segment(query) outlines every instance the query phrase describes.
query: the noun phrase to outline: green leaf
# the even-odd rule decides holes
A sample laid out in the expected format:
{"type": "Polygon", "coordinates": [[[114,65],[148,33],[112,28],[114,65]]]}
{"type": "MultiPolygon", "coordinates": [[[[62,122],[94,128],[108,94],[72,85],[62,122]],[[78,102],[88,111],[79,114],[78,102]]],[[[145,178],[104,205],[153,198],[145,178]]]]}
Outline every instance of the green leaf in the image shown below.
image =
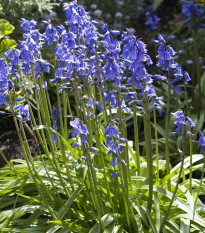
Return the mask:
{"type": "Polygon", "coordinates": [[[138,226],[138,229],[140,233],[144,233],[144,229],[142,223],[140,215],[138,215],[136,216],[135,214],[135,219],[138,226]]]}
{"type": "Polygon", "coordinates": [[[157,233],[157,229],[156,229],[154,221],[150,212],[151,211],[147,210],[149,209],[143,206],[142,207],[144,210],[147,216],[153,231],[153,233],[157,233]]]}
{"type": "Polygon", "coordinates": [[[6,219],[7,219],[15,214],[15,215],[20,214],[24,214],[28,212],[32,212],[38,209],[41,210],[46,210],[44,211],[48,210],[43,206],[37,205],[33,206],[29,205],[26,205],[22,206],[18,208],[2,211],[0,214],[0,221],[2,221],[6,219]]]}
{"type": "Polygon", "coordinates": [[[78,232],[82,233],[86,233],[90,230],[88,229],[76,224],[67,222],[66,221],[54,220],[49,222],[51,222],[51,223],[59,225],[69,229],[75,232],[80,233],[78,232]]]}
{"type": "MultiPolygon", "coordinates": [[[[76,197],[82,189],[83,189],[84,185],[82,185],[75,191],[74,192],[66,203],[65,206],[68,208],[71,206],[74,201],[76,197]]],[[[60,211],[57,213],[57,217],[58,219],[62,219],[64,216],[66,212],[66,211],[64,207],[62,207],[60,211]]]]}
{"type": "Polygon", "coordinates": [[[148,227],[148,221],[146,215],[145,215],[143,210],[142,207],[135,202],[133,201],[131,201],[131,203],[136,211],[137,211],[141,218],[143,220],[147,227],[148,227]]]}
{"type": "Polygon", "coordinates": [[[0,48],[2,53],[5,53],[10,47],[15,48],[17,44],[15,40],[9,39],[5,39],[1,41],[0,48]]]}
{"type": "Polygon", "coordinates": [[[158,233],[160,228],[160,227],[162,220],[162,215],[161,215],[159,202],[158,195],[156,194],[154,194],[155,211],[156,215],[156,228],[158,233]]]}
{"type": "MultiPolygon", "coordinates": [[[[165,226],[170,228],[172,231],[171,232],[176,233],[180,233],[179,228],[179,226],[174,222],[170,220],[168,222],[167,220],[165,226]]],[[[169,233],[170,231],[171,230],[168,231],[169,233]]]]}
{"type": "Polygon", "coordinates": [[[3,19],[0,19],[0,39],[1,39],[5,36],[12,33],[15,28],[14,26],[10,24],[7,20],[3,19]]]}
{"type": "Polygon", "coordinates": [[[23,230],[19,228],[15,228],[11,227],[13,228],[1,228],[1,232],[18,233],[16,232],[23,233],[34,233],[45,232],[45,228],[47,227],[42,227],[28,228],[24,228],[23,230]]]}
{"type": "Polygon", "coordinates": [[[119,218],[122,217],[120,214],[108,214],[104,215],[101,219],[102,221],[102,225],[105,227],[107,227],[110,223],[119,218]]]}
{"type": "Polygon", "coordinates": [[[100,233],[100,229],[98,224],[97,223],[90,229],[89,233],[100,233]]]}
{"type": "MultiPolygon", "coordinates": [[[[201,160],[201,158],[202,160],[204,156],[201,154],[196,154],[192,155],[192,164],[194,164],[196,162],[201,160]]],[[[184,168],[186,168],[190,166],[190,157],[186,157],[188,158],[185,158],[184,163],[184,168]]],[[[179,171],[181,164],[181,162],[179,162],[170,172],[171,173],[175,173],[173,172],[179,171]]]]}
{"type": "Polygon", "coordinates": [[[39,209],[35,210],[27,219],[25,219],[22,221],[21,222],[20,226],[23,228],[28,227],[41,216],[43,212],[40,210],[39,209]]]}
{"type": "MultiPolygon", "coordinates": [[[[177,206],[180,209],[185,212],[189,214],[189,218],[191,219],[198,224],[204,227],[205,227],[205,221],[197,214],[196,213],[193,220],[193,211],[181,198],[177,197],[175,197],[175,199],[173,203],[173,205],[177,206]]],[[[172,199],[173,193],[169,192],[169,191],[164,189],[160,187],[154,186],[154,192],[155,192],[159,193],[165,196],[170,199],[172,199]]],[[[143,186],[145,187],[150,188],[147,186],[143,186]]]]}
{"type": "Polygon", "coordinates": [[[190,220],[188,219],[180,219],[180,233],[189,233],[190,231],[190,220]]]}
{"type": "MultiPolygon", "coordinates": [[[[83,184],[76,190],[75,190],[69,199],[65,204],[65,205],[68,209],[72,204],[74,201],[76,197],[83,188],[84,186],[83,184]]],[[[57,217],[58,219],[62,220],[64,216],[66,214],[66,210],[63,205],[59,211],[58,210],[57,217]]],[[[56,226],[52,226],[47,233],[51,233],[55,232],[56,226]]]]}

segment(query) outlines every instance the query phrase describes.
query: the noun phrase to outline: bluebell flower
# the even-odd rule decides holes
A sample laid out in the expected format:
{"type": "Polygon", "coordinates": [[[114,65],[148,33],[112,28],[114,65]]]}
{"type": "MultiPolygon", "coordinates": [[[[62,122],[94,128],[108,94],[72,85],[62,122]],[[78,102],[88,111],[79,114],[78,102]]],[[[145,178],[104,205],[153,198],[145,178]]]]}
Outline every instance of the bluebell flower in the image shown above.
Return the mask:
{"type": "Polygon", "coordinates": [[[187,136],[189,137],[193,137],[195,135],[191,133],[193,132],[187,131],[187,136]]]}
{"type": "Polygon", "coordinates": [[[158,51],[158,56],[159,60],[157,64],[158,67],[162,67],[163,69],[163,70],[167,71],[174,62],[174,61],[173,57],[176,53],[170,45],[166,45],[166,42],[162,34],[159,34],[158,36],[158,40],[156,41],[155,42],[161,45],[159,46],[158,51]]]}
{"type": "Polygon", "coordinates": [[[173,94],[174,99],[175,97],[179,96],[179,95],[181,92],[181,87],[178,85],[173,85],[171,81],[171,86],[174,87],[173,94]]]}
{"type": "Polygon", "coordinates": [[[154,13],[153,7],[150,7],[146,10],[148,11],[144,14],[147,16],[147,20],[146,20],[145,24],[149,26],[149,27],[146,31],[147,34],[150,30],[154,30],[158,29],[158,26],[157,25],[160,20],[160,18],[155,14],[154,13]]]}
{"type": "Polygon", "coordinates": [[[163,97],[155,97],[155,99],[154,99],[156,103],[158,103],[162,105],[164,105],[164,101],[163,103],[162,99],[163,101],[163,97]]]}
{"type": "Polygon", "coordinates": [[[201,148],[201,152],[205,152],[205,138],[201,131],[199,131],[199,137],[200,135],[199,140],[199,145],[201,148]]]}
{"type": "Polygon", "coordinates": [[[159,75],[155,74],[154,77],[154,79],[158,80],[167,81],[167,77],[162,75],[159,75]]]}
{"type": "Polygon", "coordinates": [[[87,104],[87,108],[88,106],[90,110],[90,108],[93,109],[94,107],[94,99],[92,98],[87,102],[86,106],[87,104]]]}
{"type": "Polygon", "coordinates": [[[120,161],[124,166],[128,165],[126,163],[122,158],[120,161]]]}
{"type": "Polygon", "coordinates": [[[187,120],[190,126],[190,128],[194,127],[195,125],[195,123],[190,119],[192,118],[187,117],[187,120]]]}
{"type": "Polygon", "coordinates": [[[92,24],[88,24],[88,27],[86,28],[84,34],[85,32],[85,44],[87,47],[87,49],[86,49],[90,55],[95,55],[95,44],[98,38],[98,33],[96,27],[92,24]]]}
{"type": "Polygon", "coordinates": [[[180,2],[182,5],[182,12],[185,18],[185,19],[193,17],[197,18],[201,16],[203,12],[204,11],[200,9],[197,3],[193,3],[193,1],[188,2],[184,2],[180,1],[180,2]]]}
{"type": "Polygon", "coordinates": [[[63,4],[64,12],[65,10],[67,20],[66,23],[70,26],[70,30],[77,35],[78,34],[80,38],[80,35],[83,34],[83,30],[86,28],[89,23],[92,23],[89,17],[88,18],[88,14],[83,7],[83,6],[77,4],[77,2],[73,1],[72,2],[63,4]]]}
{"type": "Polygon", "coordinates": [[[87,119],[91,117],[91,116],[95,114],[93,113],[88,113],[86,116],[87,119]]]}
{"type": "Polygon", "coordinates": [[[80,143],[75,142],[77,143],[72,143],[71,146],[73,148],[77,147],[79,144],[80,143]]]}
{"type": "Polygon", "coordinates": [[[24,106],[23,104],[19,104],[17,105],[16,105],[13,107],[15,111],[21,110],[19,109],[24,106]]]}
{"type": "Polygon", "coordinates": [[[170,66],[171,69],[172,83],[175,87],[175,83],[179,84],[180,81],[183,84],[187,85],[188,83],[191,79],[189,75],[186,71],[183,71],[182,65],[181,67],[178,63],[175,63],[170,66]]]}
{"type": "Polygon", "coordinates": [[[98,152],[99,150],[99,149],[95,147],[90,147],[92,148],[88,148],[93,152],[98,152]]]}
{"type": "Polygon", "coordinates": [[[123,59],[124,62],[127,66],[130,73],[132,74],[128,81],[130,84],[134,83],[135,87],[136,88],[140,88],[141,90],[142,95],[144,95],[146,91],[150,97],[155,96],[155,92],[151,85],[153,81],[152,80],[151,75],[149,75],[145,66],[145,64],[147,65],[151,65],[152,61],[150,57],[147,53],[146,45],[140,40],[133,36],[127,28],[126,31],[122,33],[121,39],[124,44],[122,56],[124,60],[123,59]],[[144,84],[144,79],[146,84],[145,86],[144,84]]]}
{"type": "Polygon", "coordinates": [[[154,104],[154,109],[159,111],[159,114],[162,115],[163,109],[159,104],[155,103],[154,104]]]}
{"type": "Polygon", "coordinates": [[[21,27],[27,32],[29,32],[31,30],[35,30],[35,28],[37,24],[38,23],[34,20],[33,19],[30,21],[23,18],[21,18],[21,27]]]}
{"type": "Polygon", "coordinates": [[[53,137],[52,137],[51,141],[57,143],[58,141],[56,133],[53,133],[53,137]]]}
{"type": "Polygon", "coordinates": [[[73,137],[77,137],[79,133],[80,134],[82,135],[82,144],[85,144],[86,142],[86,136],[89,132],[86,125],[82,123],[82,121],[81,120],[77,118],[78,119],[74,119],[76,120],[70,122],[70,125],[74,128],[73,137]]]}
{"type": "Polygon", "coordinates": [[[170,135],[168,136],[177,136],[178,134],[178,132],[172,132],[168,134],[170,135]]]}
{"type": "Polygon", "coordinates": [[[128,141],[128,139],[124,138],[119,138],[120,142],[127,143],[128,141]]]}
{"type": "Polygon", "coordinates": [[[12,83],[9,79],[9,67],[5,61],[5,59],[4,58],[0,58],[0,107],[6,105],[7,105],[7,103],[6,98],[9,90],[9,86],[13,84],[12,83]]]}
{"type": "Polygon", "coordinates": [[[35,63],[35,70],[34,68],[35,73],[35,77],[38,77],[39,73],[43,72],[41,71],[45,72],[49,72],[50,70],[50,64],[46,61],[43,59],[37,59],[35,63]]]}
{"type": "Polygon", "coordinates": [[[191,79],[188,73],[186,71],[184,72],[185,84],[187,85],[190,80],[191,82],[191,79]]]}
{"type": "Polygon", "coordinates": [[[116,137],[119,133],[119,132],[115,126],[106,125],[108,126],[105,127],[105,134],[109,136],[110,137],[116,137]]]}
{"type": "Polygon", "coordinates": [[[190,127],[191,128],[195,126],[195,123],[190,119],[192,118],[187,117],[183,111],[181,110],[176,111],[178,112],[172,113],[177,119],[174,123],[177,127],[175,131],[178,134],[181,130],[183,126],[184,125],[188,123],[190,127]]]}
{"type": "Polygon", "coordinates": [[[101,101],[97,101],[97,104],[96,105],[99,111],[101,112],[105,111],[104,110],[101,105],[101,101]]]}
{"type": "Polygon", "coordinates": [[[57,121],[59,116],[59,112],[57,107],[54,106],[52,109],[52,116],[55,122],[56,121],[57,121]]]}
{"type": "Polygon", "coordinates": [[[34,63],[35,61],[35,59],[33,53],[30,52],[33,51],[29,49],[28,46],[25,45],[21,50],[20,54],[22,61],[26,64],[30,63],[34,63]]]}
{"type": "Polygon", "coordinates": [[[42,21],[42,24],[43,22],[46,26],[47,25],[44,35],[44,37],[47,41],[48,45],[52,45],[54,42],[58,42],[59,38],[59,34],[57,30],[55,30],[57,29],[53,27],[50,21],[46,22],[48,21],[42,21]]]}
{"type": "Polygon", "coordinates": [[[115,155],[112,160],[109,164],[113,167],[117,165],[116,161],[117,159],[115,155]]]}
{"type": "Polygon", "coordinates": [[[16,106],[17,107],[13,109],[18,110],[19,110],[18,113],[17,118],[22,120],[22,122],[24,122],[29,121],[30,117],[29,119],[30,116],[29,111],[29,107],[27,103],[24,107],[24,105],[20,105],[16,106]]]}
{"type": "Polygon", "coordinates": [[[43,82],[42,88],[45,89],[47,88],[47,81],[45,79],[43,82]]]}
{"type": "Polygon", "coordinates": [[[111,176],[111,180],[112,179],[117,175],[118,171],[114,171],[111,176]]]}
{"type": "Polygon", "coordinates": [[[20,60],[19,58],[20,54],[20,50],[16,49],[14,49],[10,48],[5,54],[11,61],[11,65],[14,66],[16,66],[20,64],[20,60]]]}

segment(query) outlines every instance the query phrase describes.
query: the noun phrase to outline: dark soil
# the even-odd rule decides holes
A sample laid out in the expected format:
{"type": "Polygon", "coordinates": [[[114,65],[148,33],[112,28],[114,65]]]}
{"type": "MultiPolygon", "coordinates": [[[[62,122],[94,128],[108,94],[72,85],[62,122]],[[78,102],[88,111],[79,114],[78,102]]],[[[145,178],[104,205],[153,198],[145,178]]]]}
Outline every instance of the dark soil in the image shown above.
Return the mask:
{"type": "MultiPolygon", "coordinates": [[[[12,160],[13,159],[22,159],[24,158],[18,137],[18,136],[13,120],[12,116],[9,113],[5,115],[0,115],[0,149],[3,153],[8,161],[12,160]]],[[[38,156],[35,145],[33,138],[31,138],[28,134],[28,141],[31,152],[31,154],[34,156],[38,156]]],[[[1,154],[0,156],[0,167],[2,167],[7,164],[6,163],[6,162],[2,156],[1,154]]]]}

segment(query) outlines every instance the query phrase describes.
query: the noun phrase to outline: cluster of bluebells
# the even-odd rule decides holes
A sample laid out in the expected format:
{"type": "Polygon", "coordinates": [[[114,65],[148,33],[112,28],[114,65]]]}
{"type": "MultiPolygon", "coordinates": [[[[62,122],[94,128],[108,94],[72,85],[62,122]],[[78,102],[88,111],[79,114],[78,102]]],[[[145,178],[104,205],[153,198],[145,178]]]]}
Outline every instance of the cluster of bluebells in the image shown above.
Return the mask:
{"type": "Polygon", "coordinates": [[[89,132],[86,125],[84,124],[83,123],[80,119],[76,118],[75,120],[70,122],[70,124],[74,129],[73,135],[71,136],[76,137],[79,135],[80,135],[82,140],[82,144],[84,144],[88,141],[86,141],[86,136],[89,132]]]}
{"type": "Polygon", "coordinates": [[[186,86],[188,85],[189,81],[191,81],[191,79],[188,73],[189,72],[184,71],[182,67],[182,66],[177,63],[175,63],[170,66],[172,80],[171,81],[171,86],[174,89],[173,94],[175,98],[180,92],[181,94],[181,85],[186,86]]]}
{"type": "Polygon", "coordinates": [[[157,25],[160,20],[160,18],[155,14],[154,13],[153,7],[150,7],[147,9],[147,13],[146,11],[145,16],[147,16],[147,19],[145,23],[148,27],[148,30],[147,28],[146,33],[150,32],[152,30],[156,30],[158,29],[158,25],[157,25]]]}
{"type": "Polygon", "coordinates": [[[199,142],[198,140],[199,145],[201,148],[201,152],[203,152],[204,154],[205,150],[205,137],[201,131],[199,131],[199,137],[200,135],[199,140],[199,142]]]}
{"type": "Polygon", "coordinates": [[[205,138],[204,134],[200,131],[198,132],[199,138],[199,140],[198,141],[194,140],[191,141],[194,143],[200,144],[199,145],[200,149],[201,147],[201,152],[204,153],[205,151],[205,138]]]}
{"type": "MultiPolygon", "coordinates": [[[[9,90],[10,86],[11,88],[13,87],[13,83],[12,82],[9,78],[9,67],[7,63],[5,62],[4,58],[0,58],[0,107],[1,107],[8,104],[7,101],[7,97],[9,90]]],[[[21,119],[24,123],[25,122],[29,120],[29,107],[26,103],[25,107],[23,104],[21,104],[14,107],[14,110],[18,111],[17,116],[17,118],[21,119]]]]}
{"type": "Polygon", "coordinates": [[[24,105],[23,104],[19,104],[19,105],[14,106],[14,111],[15,109],[18,113],[16,117],[23,122],[29,121],[30,119],[29,108],[28,104],[24,105]]]}
{"type": "MultiPolygon", "coordinates": [[[[107,125],[106,125],[105,129],[106,139],[106,145],[110,147],[109,148],[108,154],[112,154],[114,156],[111,162],[110,163],[111,166],[114,167],[117,165],[117,161],[120,161],[125,167],[126,165],[126,164],[124,160],[120,158],[120,153],[123,153],[123,147],[126,145],[127,139],[123,138],[119,138],[119,132],[115,125],[110,124],[113,123],[119,124],[117,122],[118,119],[115,119],[117,120],[114,120],[107,125]]],[[[113,178],[117,175],[117,171],[115,170],[111,176],[111,178],[113,178]]]]}
{"type": "Polygon", "coordinates": [[[12,85],[12,83],[9,78],[9,67],[3,58],[0,58],[0,107],[6,105],[7,103],[6,99],[9,89],[9,85],[12,85]]]}
{"type": "Polygon", "coordinates": [[[205,17],[204,16],[205,11],[205,7],[198,6],[200,5],[196,3],[195,3],[191,0],[189,0],[185,2],[180,1],[180,2],[182,5],[182,15],[183,13],[185,20],[181,23],[185,24],[190,21],[188,20],[192,18],[196,19],[202,17],[202,26],[205,26],[204,21],[205,17]]]}
{"type": "MultiPolygon", "coordinates": [[[[18,78],[19,78],[19,71],[24,73],[25,74],[29,74],[33,71],[31,70],[34,69],[36,78],[39,76],[42,71],[45,72],[49,72],[50,70],[50,64],[43,59],[42,58],[41,51],[42,47],[46,44],[51,45],[50,40],[51,42],[50,36],[47,31],[43,34],[40,33],[36,28],[37,22],[33,20],[30,21],[22,18],[21,21],[21,26],[25,33],[23,34],[24,40],[18,42],[18,44],[17,48],[13,49],[11,48],[6,52],[6,56],[11,60],[11,68],[10,72],[18,78]]],[[[47,24],[50,25],[50,23],[47,24]]],[[[53,37],[55,37],[54,34],[53,37]]],[[[53,28],[52,31],[53,33],[53,28]]]]}
{"type": "MultiPolygon", "coordinates": [[[[177,112],[171,114],[174,115],[177,119],[174,123],[176,126],[175,132],[170,133],[170,136],[175,136],[179,134],[182,130],[184,125],[186,125],[188,123],[190,127],[191,128],[195,126],[195,123],[190,119],[192,118],[187,117],[183,111],[182,110],[178,110],[177,112]]],[[[192,136],[192,133],[190,131],[186,131],[188,137],[192,136]]]]}
{"type": "MultiPolygon", "coordinates": [[[[165,41],[164,35],[160,34],[158,36],[158,40],[153,41],[158,44],[159,44],[158,53],[158,61],[157,66],[162,68],[163,71],[170,71],[171,82],[171,86],[174,90],[173,93],[174,97],[175,97],[181,93],[181,85],[186,87],[191,79],[188,73],[189,72],[184,71],[181,65],[177,63],[174,62],[174,56],[176,53],[171,46],[166,44],[166,39],[165,41]]],[[[155,78],[159,79],[164,80],[168,83],[168,80],[166,76],[162,76],[154,75],[155,78]]]]}
{"type": "Polygon", "coordinates": [[[158,35],[158,40],[153,41],[158,44],[159,44],[158,52],[158,56],[157,56],[159,60],[157,64],[158,67],[163,67],[161,68],[165,71],[169,71],[168,70],[174,62],[174,56],[176,53],[170,45],[167,45],[163,35],[161,34],[158,35]]]}

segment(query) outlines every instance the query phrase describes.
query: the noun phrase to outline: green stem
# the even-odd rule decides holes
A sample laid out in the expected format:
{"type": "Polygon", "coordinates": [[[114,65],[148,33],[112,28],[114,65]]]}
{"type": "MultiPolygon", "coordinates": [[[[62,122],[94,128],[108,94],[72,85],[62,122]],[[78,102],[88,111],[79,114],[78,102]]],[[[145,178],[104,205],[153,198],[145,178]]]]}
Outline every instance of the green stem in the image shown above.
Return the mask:
{"type": "Polygon", "coordinates": [[[105,126],[106,124],[107,126],[108,118],[106,104],[104,98],[104,94],[103,90],[101,77],[101,73],[99,65],[99,61],[97,53],[97,44],[96,47],[95,51],[96,61],[96,65],[98,73],[99,82],[100,88],[100,93],[99,91],[100,96],[100,100],[102,105],[103,105],[104,110],[103,112],[105,126]]]}
{"type": "Polygon", "coordinates": [[[157,167],[157,183],[159,180],[159,156],[158,141],[157,129],[156,116],[156,111],[154,107],[153,111],[154,119],[155,134],[156,149],[156,153],[157,167]]]}
{"type": "Polygon", "coordinates": [[[104,158],[101,148],[101,143],[100,139],[99,130],[98,132],[99,128],[97,118],[95,120],[93,115],[93,120],[95,128],[95,135],[97,148],[99,149],[99,153],[101,158],[101,162],[103,167],[103,171],[104,177],[106,183],[106,187],[108,195],[108,197],[114,213],[116,212],[115,210],[115,206],[113,204],[111,196],[110,189],[108,181],[107,173],[106,171],[104,158]]]}
{"type": "MultiPolygon", "coordinates": [[[[125,212],[127,220],[128,227],[130,232],[134,232],[138,233],[138,227],[135,221],[135,219],[131,204],[130,203],[128,195],[128,191],[126,185],[124,181],[124,172],[123,166],[120,160],[120,158],[121,157],[117,156],[118,165],[119,169],[119,173],[121,182],[122,191],[124,199],[125,208],[125,212]],[[132,222],[132,227],[131,225],[132,222]]],[[[117,154],[119,154],[116,140],[115,141],[115,149],[117,154]]]]}
{"type": "MultiPolygon", "coordinates": [[[[64,90],[62,94],[63,96],[63,109],[64,113],[63,113],[65,117],[67,114],[68,106],[67,102],[66,93],[64,90]]],[[[64,137],[67,141],[68,138],[67,131],[67,119],[68,118],[64,117],[64,123],[63,121],[64,125],[64,137]]]]}
{"type": "MultiPolygon", "coordinates": [[[[198,189],[198,191],[195,199],[194,206],[195,207],[200,194],[201,189],[204,176],[205,166],[205,154],[204,156],[204,163],[202,172],[200,182],[198,189]]],[[[195,214],[195,211],[194,212],[195,214]]]]}
{"type": "MultiPolygon", "coordinates": [[[[189,145],[190,161],[190,166],[189,181],[189,189],[191,195],[192,193],[192,171],[193,155],[193,150],[192,139],[193,138],[189,137],[189,145]]],[[[188,102],[188,95],[186,85],[184,80],[184,86],[185,96],[186,106],[187,112],[187,116],[190,117],[188,102]]],[[[189,125],[189,130],[191,130],[190,126],[189,125]]]]}
{"type": "MultiPolygon", "coordinates": [[[[45,153],[48,153],[48,150],[46,141],[45,136],[43,132],[43,130],[41,130],[41,134],[40,136],[39,130],[36,130],[39,141],[45,153]]],[[[33,114],[33,113],[29,99],[27,91],[25,87],[25,85],[23,85],[23,87],[25,95],[26,101],[29,106],[29,111],[31,118],[32,122],[35,128],[37,126],[34,115],[33,114]]],[[[39,121],[41,121],[40,117],[39,113],[40,115],[39,107],[38,109],[39,105],[38,103],[37,92],[35,88],[34,92],[35,91],[36,102],[37,108],[37,112],[39,121]]],[[[21,81],[23,82],[23,77],[21,72],[20,67],[18,68],[21,81]]],[[[34,78],[34,84],[36,87],[36,84],[34,74],[32,75],[34,78]]],[[[33,74],[33,69],[32,72],[33,74]]]]}
{"type": "Polygon", "coordinates": [[[60,96],[58,83],[56,83],[56,89],[57,101],[59,114],[60,126],[61,133],[64,138],[65,138],[65,134],[64,129],[62,117],[61,105],[60,96]]]}
{"type": "Polygon", "coordinates": [[[103,216],[103,210],[101,205],[101,201],[99,197],[98,192],[95,181],[93,175],[93,169],[91,163],[91,159],[89,153],[86,149],[84,145],[83,148],[83,153],[86,157],[88,169],[88,175],[89,181],[93,196],[95,205],[97,211],[99,224],[100,226],[101,231],[102,231],[102,227],[101,216],[103,216]]]}
{"type": "MultiPolygon", "coordinates": [[[[123,127],[123,113],[121,107],[121,92],[120,87],[117,87],[117,94],[118,108],[117,113],[118,111],[119,125],[119,130],[122,134],[123,137],[125,137],[123,127]]],[[[122,168],[123,172],[123,180],[127,191],[128,189],[128,171],[126,166],[122,168]]],[[[126,163],[127,164],[129,163],[127,153],[126,155],[125,149],[123,153],[122,152],[122,157],[126,163]]]]}
{"type": "MultiPolygon", "coordinates": [[[[137,167],[138,175],[139,177],[140,175],[140,158],[139,143],[139,135],[138,128],[137,113],[136,105],[133,105],[133,111],[134,127],[134,138],[135,142],[136,160],[135,158],[137,167]]],[[[133,91],[135,91],[134,86],[133,87],[133,91]]]]}
{"type": "MultiPolygon", "coordinates": [[[[148,96],[147,92],[145,92],[143,98],[144,118],[143,116],[144,122],[144,128],[145,142],[145,146],[147,161],[148,170],[149,184],[149,197],[148,208],[150,212],[151,210],[152,205],[153,187],[153,168],[152,153],[152,149],[151,130],[150,114],[149,107],[148,96]]],[[[143,83],[145,87],[145,80],[144,80],[143,83]]]]}
{"type": "Polygon", "coordinates": [[[170,211],[174,200],[178,189],[178,185],[179,185],[183,169],[184,161],[184,156],[185,155],[181,154],[182,162],[181,160],[181,165],[178,178],[174,192],[172,196],[172,199],[171,200],[165,216],[160,227],[160,232],[164,231],[163,230],[163,226],[164,228],[165,222],[166,222],[170,211]]]}
{"type": "MultiPolygon", "coordinates": [[[[36,180],[36,178],[33,172],[34,165],[32,161],[30,163],[28,156],[32,156],[30,155],[30,151],[27,144],[26,143],[28,143],[26,139],[25,143],[24,142],[19,129],[15,114],[13,107],[11,97],[9,92],[9,97],[11,110],[13,117],[15,125],[20,142],[22,151],[28,167],[28,169],[30,173],[38,191],[42,199],[44,204],[47,208],[54,220],[56,217],[53,211],[48,204],[45,196],[41,189],[41,188],[36,180]],[[32,165],[32,169],[31,167],[32,165]]],[[[22,122],[20,122],[21,127],[22,126],[22,122]]]]}
{"type": "MultiPolygon", "coordinates": [[[[169,121],[170,107],[170,103],[171,87],[171,79],[169,69],[168,71],[168,89],[167,104],[166,108],[165,125],[165,150],[166,166],[166,175],[168,175],[170,174],[170,170],[169,153],[169,121]]],[[[171,182],[169,178],[167,181],[168,190],[171,191],[171,182]]]]}

